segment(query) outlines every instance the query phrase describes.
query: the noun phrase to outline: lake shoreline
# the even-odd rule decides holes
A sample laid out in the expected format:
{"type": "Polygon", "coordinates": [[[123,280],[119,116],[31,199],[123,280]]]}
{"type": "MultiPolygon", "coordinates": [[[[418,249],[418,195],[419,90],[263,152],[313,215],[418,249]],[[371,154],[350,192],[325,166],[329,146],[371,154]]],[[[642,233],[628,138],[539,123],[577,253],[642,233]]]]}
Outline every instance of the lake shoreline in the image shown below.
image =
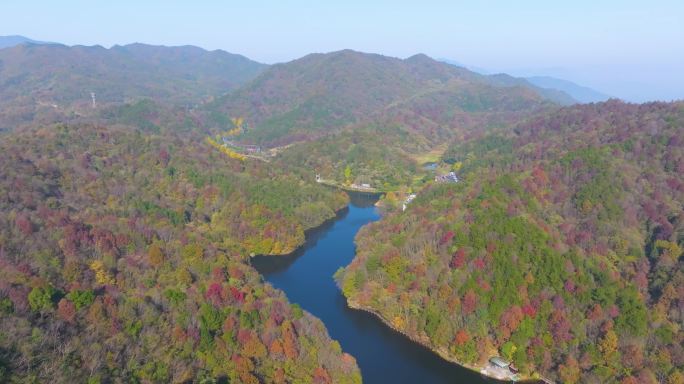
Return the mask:
{"type": "MultiPolygon", "coordinates": [[[[356,310],[363,311],[372,315],[379,319],[385,326],[391,329],[432,352],[444,360],[448,362],[470,370],[490,379],[503,383],[507,383],[511,381],[504,381],[500,380],[495,377],[484,374],[480,371],[486,367],[482,365],[477,366],[464,363],[457,360],[443,350],[432,347],[428,342],[397,328],[381,314],[370,307],[364,306],[355,301],[351,300],[347,298],[347,304],[349,308],[356,310]]],[[[516,382],[525,383],[536,383],[540,381],[528,377],[516,382]]]]}
{"type": "Polygon", "coordinates": [[[326,226],[338,221],[344,212],[348,211],[350,202],[348,200],[343,206],[335,209],[332,216],[325,219],[321,222],[303,230],[304,234],[304,239],[291,249],[288,249],[282,252],[265,254],[249,254],[250,258],[259,257],[284,257],[289,256],[301,250],[306,244],[311,233],[322,229],[326,226]]]}
{"type": "MultiPolygon", "coordinates": [[[[429,345],[429,341],[421,339],[395,327],[386,319],[380,314],[371,308],[363,306],[343,296],[346,307],[351,309],[365,312],[380,321],[380,326],[385,327],[394,332],[401,334],[400,337],[404,338],[420,347],[425,349],[427,353],[430,353],[449,364],[460,367],[486,378],[500,383],[511,382],[499,380],[495,377],[481,373],[481,368],[485,367],[465,364],[456,360],[445,351],[438,350],[429,345]]],[[[299,252],[303,252],[308,241],[314,236],[317,231],[325,230],[326,226],[331,226],[343,217],[352,203],[351,198],[350,201],[342,207],[335,211],[335,216],[325,220],[318,225],[305,230],[305,241],[291,252],[280,254],[258,255],[264,257],[278,259],[281,257],[292,256],[299,252]]],[[[539,382],[529,378],[525,378],[526,379],[518,382],[539,382]]],[[[320,317],[310,314],[321,320],[326,327],[329,327],[320,317]]],[[[356,359],[357,357],[352,354],[356,359]]]]}

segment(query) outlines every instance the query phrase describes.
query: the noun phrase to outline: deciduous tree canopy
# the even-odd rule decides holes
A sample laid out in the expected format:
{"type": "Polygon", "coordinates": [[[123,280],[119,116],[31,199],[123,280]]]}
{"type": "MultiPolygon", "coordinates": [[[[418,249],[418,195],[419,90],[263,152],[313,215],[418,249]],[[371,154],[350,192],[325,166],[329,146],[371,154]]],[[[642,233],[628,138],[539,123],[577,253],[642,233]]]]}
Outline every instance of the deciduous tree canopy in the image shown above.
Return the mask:
{"type": "Polygon", "coordinates": [[[432,185],[423,190],[405,212],[396,212],[363,229],[357,239],[358,253],[352,264],[337,276],[348,299],[378,312],[386,319],[401,318],[393,325],[434,347],[448,351],[457,360],[473,363],[497,354],[510,359],[525,372],[539,372],[563,382],[604,382],[653,372],[658,378],[678,377],[684,367],[684,333],[682,329],[684,302],[684,270],[681,247],[684,242],[684,149],[684,107],[681,103],[633,105],[613,102],[564,108],[478,138],[458,143],[446,152],[444,160],[461,163],[462,181],[455,185],[432,185]]]}
{"type": "Polygon", "coordinates": [[[265,284],[248,262],[250,254],[283,254],[302,244],[305,230],[321,223],[346,204],[346,195],[304,180],[282,169],[271,169],[261,162],[230,159],[206,144],[201,135],[149,134],[126,126],[58,125],[30,129],[5,136],[0,144],[0,366],[0,382],[181,382],[224,377],[233,382],[360,382],[360,375],[354,360],[343,354],[319,320],[290,305],[282,293],[265,284]]]}

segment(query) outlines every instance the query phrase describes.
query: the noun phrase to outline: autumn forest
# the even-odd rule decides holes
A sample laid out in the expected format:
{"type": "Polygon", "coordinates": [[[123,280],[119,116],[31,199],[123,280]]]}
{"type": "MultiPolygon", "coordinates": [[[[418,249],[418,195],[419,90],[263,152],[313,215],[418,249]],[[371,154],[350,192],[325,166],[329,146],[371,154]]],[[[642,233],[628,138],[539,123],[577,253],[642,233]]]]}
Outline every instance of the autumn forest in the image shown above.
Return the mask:
{"type": "Polygon", "coordinates": [[[402,59],[347,50],[306,56],[283,64],[268,65],[222,51],[137,44],[109,48],[27,43],[0,49],[0,383],[362,383],[365,377],[355,357],[329,334],[326,324],[264,279],[251,264],[253,256],[285,257],[301,247],[313,229],[336,220],[349,205],[349,190],[372,190],[381,219],[363,226],[355,237],[355,257],[332,276],[349,307],[369,312],[391,328],[452,363],[480,373],[495,355],[510,364],[519,379],[560,383],[684,384],[684,102],[628,103],[614,99],[585,105],[561,90],[540,87],[524,79],[506,75],[484,75],[422,55],[402,59]]]}

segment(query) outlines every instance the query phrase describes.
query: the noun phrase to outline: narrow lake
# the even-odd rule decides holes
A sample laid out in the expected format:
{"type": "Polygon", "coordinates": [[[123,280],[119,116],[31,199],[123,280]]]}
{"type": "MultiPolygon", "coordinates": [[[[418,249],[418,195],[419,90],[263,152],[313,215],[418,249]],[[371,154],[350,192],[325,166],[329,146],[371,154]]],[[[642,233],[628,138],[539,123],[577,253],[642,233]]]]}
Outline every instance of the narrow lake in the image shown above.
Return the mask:
{"type": "Polygon", "coordinates": [[[380,218],[374,206],[375,198],[353,194],[350,205],[336,219],[309,233],[305,244],[299,251],[287,256],[261,256],[253,258],[252,264],[273,286],[283,290],[291,302],[296,303],[324,322],[332,338],[339,341],[343,350],[356,358],[362,374],[364,383],[438,383],[463,384],[494,383],[478,374],[448,362],[388,327],[375,317],[365,312],[347,308],[345,299],[336,285],[332,276],[339,267],[349,265],[355,254],[354,237],[361,227],[380,218]]]}

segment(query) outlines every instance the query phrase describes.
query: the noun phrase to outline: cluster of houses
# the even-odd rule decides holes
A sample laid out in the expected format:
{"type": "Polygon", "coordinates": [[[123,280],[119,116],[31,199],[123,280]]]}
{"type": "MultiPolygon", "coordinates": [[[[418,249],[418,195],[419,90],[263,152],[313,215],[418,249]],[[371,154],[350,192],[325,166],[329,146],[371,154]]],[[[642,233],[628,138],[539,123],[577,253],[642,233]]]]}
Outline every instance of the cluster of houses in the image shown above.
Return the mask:
{"type": "MultiPolygon", "coordinates": [[[[455,172],[451,171],[450,173],[435,176],[435,182],[440,183],[455,183],[460,182],[455,172]]],[[[416,194],[409,194],[405,201],[403,202],[402,207],[402,211],[406,210],[408,205],[416,198],[416,194]]]]}
{"type": "Polygon", "coordinates": [[[452,171],[446,174],[440,175],[435,176],[435,182],[444,183],[457,183],[459,180],[455,172],[452,171]]]}

